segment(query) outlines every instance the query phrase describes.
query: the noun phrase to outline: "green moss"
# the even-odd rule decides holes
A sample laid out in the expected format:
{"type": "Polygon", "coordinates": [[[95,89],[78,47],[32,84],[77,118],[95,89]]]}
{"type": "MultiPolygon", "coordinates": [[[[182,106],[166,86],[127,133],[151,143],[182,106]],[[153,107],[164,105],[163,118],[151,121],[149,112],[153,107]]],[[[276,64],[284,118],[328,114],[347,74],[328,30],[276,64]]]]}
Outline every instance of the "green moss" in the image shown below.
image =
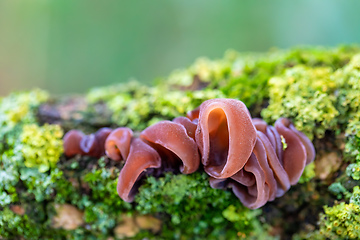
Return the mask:
{"type": "Polygon", "coordinates": [[[234,54],[236,55],[237,53],[233,51],[228,51],[223,59],[215,60],[211,60],[207,58],[203,57],[199,58],[190,66],[186,69],[180,69],[176,70],[170,74],[170,76],[166,79],[166,83],[171,85],[178,86],[190,86],[193,82],[196,77],[200,79],[201,81],[206,83],[217,82],[223,79],[231,72],[232,62],[233,62],[231,58],[234,54]]]}
{"type": "Polygon", "coordinates": [[[261,232],[267,232],[259,226],[261,225],[257,217],[261,212],[260,210],[250,210],[241,205],[238,199],[230,192],[221,190],[213,189],[209,186],[207,174],[201,173],[196,173],[189,175],[174,175],[169,173],[158,179],[149,176],[141,187],[139,194],[135,197],[136,205],[136,209],[143,214],[155,214],[166,213],[170,221],[164,227],[161,237],[167,238],[184,239],[217,239],[221,238],[230,239],[236,239],[240,236],[254,237],[261,232]]]}
{"type": "Polygon", "coordinates": [[[328,67],[335,70],[344,66],[354,54],[360,50],[357,47],[345,46],[332,49],[322,48],[298,48],[282,51],[274,49],[274,50],[264,54],[236,54],[236,56],[227,79],[219,82],[220,88],[227,97],[240,99],[249,107],[262,104],[264,100],[268,98],[271,91],[268,82],[272,77],[283,74],[286,70],[300,65],[312,68],[317,67],[328,67]]]}
{"type": "Polygon", "coordinates": [[[41,202],[45,200],[53,200],[57,202],[61,203],[70,197],[74,200],[77,199],[76,192],[69,183],[64,177],[63,172],[57,168],[53,169],[49,172],[45,173],[40,171],[36,168],[21,168],[20,172],[21,174],[20,178],[23,182],[27,189],[27,192],[23,192],[23,197],[30,198],[34,198],[36,201],[41,202]]]}
{"type": "Polygon", "coordinates": [[[90,198],[83,206],[85,213],[85,220],[87,223],[91,223],[92,230],[98,231],[109,234],[115,226],[116,223],[119,222],[120,212],[133,212],[131,204],[123,201],[118,195],[116,190],[117,180],[119,170],[116,168],[106,169],[103,158],[99,160],[99,168],[94,168],[83,176],[83,181],[91,190],[90,198]]]}
{"type": "Polygon", "coordinates": [[[13,212],[8,208],[4,208],[1,212],[0,217],[0,237],[7,239],[26,239],[30,240],[45,239],[63,239],[65,236],[61,230],[52,229],[51,231],[48,230],[46,225],[43,226],[37,222],[34,221],[31,217],[26,214],[22,216],[18,215],[13,212]]]}

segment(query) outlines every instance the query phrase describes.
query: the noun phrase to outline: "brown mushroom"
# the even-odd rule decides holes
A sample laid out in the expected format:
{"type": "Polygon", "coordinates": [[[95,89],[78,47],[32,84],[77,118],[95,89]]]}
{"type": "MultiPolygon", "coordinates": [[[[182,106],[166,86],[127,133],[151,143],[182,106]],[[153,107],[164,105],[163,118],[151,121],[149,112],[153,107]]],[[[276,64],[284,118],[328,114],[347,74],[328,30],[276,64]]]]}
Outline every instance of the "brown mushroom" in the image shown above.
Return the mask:
{"type": "Polygon", "coordinates": [[[124,201],[128,202],[132,202],[136,193],[137,193],[140,180],[146,169],[151,168],[161,168],[161,159],[157,151],[144,142],[138,138],[134,138],[131,143],[129,154],[126,161],[124,166],[120,172],[117,185],[117,191],[119,195],[124,201]]]}
{"type": "Polygon", "coordinates": [[[63,140],[64,154],[68,157],[70,157],[79,154],[83,154],[83,152],[80,146],[80,143],[81,141],[85,135],[84,133],[78,130],[69,130],[71,131],[67,132],[63,138],[63,140]]]}
{"type": "Polygon", "coordinates": [[[130,145],[133,134],[132,130],[130,128],[122,127],[114,130],[110,133],[105,142],[105,151],[107,156],[113,160],[117,161],[122,160],[120,159],[126,160],[128,156],[130,148],[130,145]]]}
{"type": "Polygon", "coordinates": [[[294,131],[290,127],[291,123],[289,119],[283,118],[279,118],[275,123],[275,127],[279,134],[283,136],[287,146],[283,153],[283,164],[284,168],[288,175],[290,180],[290,184],[293,185],[297,183],[304,170],[305,166],[307,162],[307,152],[305,147],[302,141],[294,131]]]}
{"type": "Polygon", "coordinates": [[[240,170],[245,165],[251,154],[256,141],[256,130],[249,115],[248,111],[245,105],[240,101],[232,99],[213,99],[204,102],[200,105],[199,120],[195,136],[202,158],[202,163],[206,172],[211,176],[215,178],[226,178],[230,177],[240,170]]]}
{"type": "Polygon", "coordinates": [[[163,168],[166,170],[180,168],[180,171],[185,174],[189,174],[194,172],[198,169],[200,162],[200,158],[197,146],[193,138],[190,137],[186,128],[182,125],[178,123],[169,121],[161,121],[147,128],[141,133],[140,138],[147,142],[150,145],[159,153],[162,159],[163,168]]]}
{"type": "Polygon", "coordinates": [[[178,123],[184,126],[187,132],[188,136],[195,140],[195,134],[197,126],[197,123],[192,122],[189,118],[183,117],[178,117],[172,120],[172,121],[176,123],[178,123]]]}
{"type": "Polygon", "coordinates": [[[68,157],[74,156],[74,155],[78,154],[86,156],[99,157],[104,156],[105,152],[104,144],[106,139],[112,130],[113,129],[107,128],[101,128],[94,134],[86,135],[78,130],[72,130],[67,133],[63,138],[64,146],[64,154],[68,157]]]}

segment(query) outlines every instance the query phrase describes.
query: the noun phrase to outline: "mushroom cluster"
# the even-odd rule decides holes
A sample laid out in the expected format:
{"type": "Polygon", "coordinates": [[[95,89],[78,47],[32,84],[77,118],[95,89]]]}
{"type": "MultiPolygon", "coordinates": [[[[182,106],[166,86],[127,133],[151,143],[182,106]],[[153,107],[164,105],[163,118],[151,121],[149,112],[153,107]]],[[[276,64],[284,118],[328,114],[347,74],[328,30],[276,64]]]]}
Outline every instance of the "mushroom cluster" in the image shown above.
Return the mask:
{"type": "MultiPolygon", "coordinates": [[[[232,99],[213,99],[204,102],[196,109],[188,113],[186,117],[179,117],[169,121],[161,121],[147,128],[140,133],[139,137],[135,137],[131,129],[124,127],[113,130],[107,137],[102,146],[98,145],[97,156],[105,151],[107,156],[116,161],[125,160],[125,164],[120,173],[117,188],[119,196],[124,200],[129,202],[133,200],[144,174],[159,176],[165,171],[187,174],[197,171],[201,164],[208,175],[211,187],[223,189],[231,188],[234,193],[245,206],[252,209],[259,208],[269,201],[281,196],[293,185],[297,183],[306,165],[315,159],[315,150],[313,144],[303,133],[296,130],[293,124],[286,118],[281,118],[276,121],[274,126],[269,126],[261,119],[253,119],[245,105],[240,101],[232,99]]],[[[89,155],[88,147],[84,149],[80,146],[88,146],[90,142],[103,143],[103,137],[96,137],[96,132],[93,137],[86,136],[72,130],[64,136],[65,154],[69,156],[75,154],[89,155]],[[65,146],[79,146],[77,152],[71,147],[65,146]],[[95,140],[85,140],[90,138],[95,140]]]]}

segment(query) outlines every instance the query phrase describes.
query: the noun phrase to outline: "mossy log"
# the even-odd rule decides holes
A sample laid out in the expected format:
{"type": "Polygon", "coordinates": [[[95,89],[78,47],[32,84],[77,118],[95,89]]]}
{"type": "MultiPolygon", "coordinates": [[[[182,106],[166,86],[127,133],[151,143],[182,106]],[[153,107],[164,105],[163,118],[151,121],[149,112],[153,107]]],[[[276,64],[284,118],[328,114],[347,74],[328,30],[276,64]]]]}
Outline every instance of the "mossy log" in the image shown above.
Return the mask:
{"type": "Polygon", "coordinates": [[[177,70],[151,87],[135,82],[92,89],[84,96],[53,97],[44,91],[38,90],[11,94],[0,101],[0,239],[356,239],[360,238],[360,88],[360,49],[355,46],[342,46],[335,48],[297,48],[284,51],[276,50],[261,54],[246,54],[230,51],[220,60],[199,59],[187,69],[177,70]],[[113,161],[106,157],[97,158],[82,156],[67,158],[63,155],[62,140],[63,134],[72,129],[79,129],[89,134],[103,127],[127,126],[138,132],[158,121],[184,115],[204,101],[213,98],[234,98],[243,101],[249,109],[253,117],[262,117],[271,125],[278,117],[287,117],[314,142],[317,154],[314,163],[307,166],[299,184],[295,185],[282,197],[268,203],[260,209],[252,210],[245,208],[231,192],[210,188],[208,181],[208,176],[201,171],[188,175],[177,175],[168,172],[157,178],[150,176],[146,177],[133,204],[121,200],[116,192],[117,176],[124,163],[113,161]]]}

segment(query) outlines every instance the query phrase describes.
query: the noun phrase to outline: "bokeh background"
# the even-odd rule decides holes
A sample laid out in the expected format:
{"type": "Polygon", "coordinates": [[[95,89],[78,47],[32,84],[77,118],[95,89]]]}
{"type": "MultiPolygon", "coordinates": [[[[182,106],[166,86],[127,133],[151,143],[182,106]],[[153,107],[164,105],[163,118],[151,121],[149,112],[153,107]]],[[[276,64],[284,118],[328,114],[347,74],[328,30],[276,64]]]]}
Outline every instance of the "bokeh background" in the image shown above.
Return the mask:
{"type": "Polygon", "coordinates": [[[147,84],[158,77],[165,77],[174,69],[189,66],[197,57],[204,56],[212,58],[220,58],[228,48],[240,51],[265,51],[272,47],[283,48],[299,45],[318,45],[333,46],[343,43],[360,43],[360,1],[353,0],[341,1],[329,0],[275,1],[199,0],[171,0],[131,1],[63,0],[59,1],[51,0],[0,0],[0,95],[5,95],[14,90],[30,89],[36,87],[44,88],[55,94],[84,92],[91,87],[127,81],[132,77],[147,84]]]}

